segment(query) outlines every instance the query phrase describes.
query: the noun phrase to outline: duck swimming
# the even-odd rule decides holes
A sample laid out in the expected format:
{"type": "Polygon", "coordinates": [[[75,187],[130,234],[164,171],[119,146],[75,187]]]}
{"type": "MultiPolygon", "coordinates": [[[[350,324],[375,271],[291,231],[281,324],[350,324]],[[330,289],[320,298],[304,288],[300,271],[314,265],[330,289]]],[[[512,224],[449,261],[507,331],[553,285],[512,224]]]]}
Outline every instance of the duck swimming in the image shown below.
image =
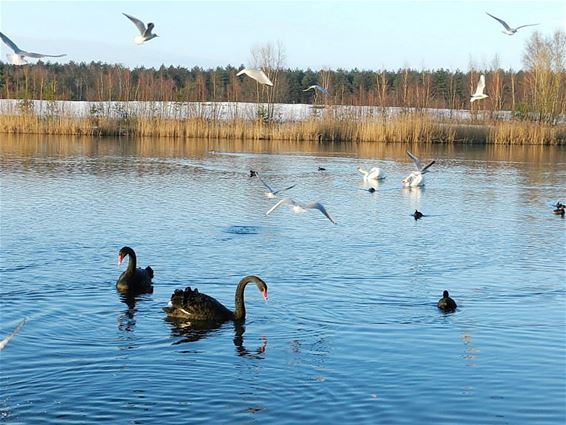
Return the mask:
{"type": "Polygon", "coordinates": [[[413,219],[418,220],[422,218],[423,216],[424,218],[424,213],[423,215],[420,211],[416,210],[415,211],[413,214],[410,214],[415,218],[413,219]]]}
{"type": "Polygon", "coordinates": [[[555,210],[554,208],[553,212],[555,215],[559,215],[563,218],[564,218],[566,211],[566,206],[560,202],[556,202],[558,203],[555,206],[555,210]]]}
{"type": "Polygon", "coordinates": [[[457,307],[457,305],[455,301],[449,296],[449,292],[445,289],[443,292],[443,298],[440,299],[437,304],[437,307],[445,312],[453,312],[457,307]]]}

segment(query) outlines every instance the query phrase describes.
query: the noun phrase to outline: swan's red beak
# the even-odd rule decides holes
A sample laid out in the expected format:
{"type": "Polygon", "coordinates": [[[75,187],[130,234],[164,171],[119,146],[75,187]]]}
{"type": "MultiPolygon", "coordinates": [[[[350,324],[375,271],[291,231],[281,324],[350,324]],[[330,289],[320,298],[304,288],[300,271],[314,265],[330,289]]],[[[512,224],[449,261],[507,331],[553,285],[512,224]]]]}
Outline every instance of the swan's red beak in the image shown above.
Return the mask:
{"type": "Polygon", "coordinates": [[[266,302],[268,301],[267,290],[265,289],[261,291],[261,293],[263,297],[266,302]]]}
{"type": "Polygon", "coordinates": [[[118,265],[121,265],[122,261],[123,261],[123,259],[122,255],[119,254],[118,257],[118,265]]]}

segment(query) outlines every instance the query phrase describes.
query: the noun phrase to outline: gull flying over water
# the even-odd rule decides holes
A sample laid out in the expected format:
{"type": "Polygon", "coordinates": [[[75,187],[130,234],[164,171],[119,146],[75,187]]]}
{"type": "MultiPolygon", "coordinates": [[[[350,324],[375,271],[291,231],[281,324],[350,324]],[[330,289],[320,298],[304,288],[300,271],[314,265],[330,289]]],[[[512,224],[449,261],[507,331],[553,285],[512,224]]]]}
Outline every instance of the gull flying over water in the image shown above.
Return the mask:
{"type": "Polygon", "coordinates": [[[308,209],[317,209],[323,214],[334,224],[336,224],[335,220],[331,216],[327,211],[323,205],[318,202],[316,202],[305,204],[294,200],[289,198],[284,198],[281,200],[265,213],[268,215],[272,212],[279,207],[283,205],[288,205],[291,210],[295,213],[304,213],[308,209]]]}
{"type": "Polygon", "coordinates": [[[482,74],[479,79],[476,89],[475,93],[471,96],[470,102],[472,103],[477,100],[483,99],[488,97],[488,95],[484,94],[485,84],[485,76],[482,74]]]}
{"type": "Polygon", "coordinates": [[[51,57],[61,57],[66,56],[66,54],[54,55],[45,54],[30,52],[25,51],[20,49],[14,42],[10,40],[7,36],[0,32],[0,37],[5,44],[15,52],[12,54],[7,54],[8,61],[14,65],[23,65],[27,63],[24,57],[36,58],[51,57]]]}
{"type": "Polygon", "coordinates": [[[326,95],[328,95],[330,94],[328,90],[320,85],[316,84],[314,85],[312,85],[307,88],[303,90],[305,92],[312,89],[314,91],[318,91],[326,95]]]}
{"type": "Polygon", "coordinates": [[[510,27],[505,21],[492,15],[487,12],[486,13],[486,14],[499,22],[505,29],[505,31],[501,31],[504,33],[508,35],[512,35],[516,33],[520,28],[531,26],[539,25],[538,23],[534,24],[527,24],[519,26],[515,28],[510,27]]]}
{"type": "Polygon", "coordinates": [[[258,83],[270,86],[273,86],[273,83],[271,81],[263,71],[258,69],[253,69],[245,68],[240,71],[235,75],[240,76],[244,74],[257,81],[258,83]]]}
{"type": "Polygon", "coordinates": [[[123,13],[126,17],[132,21],[139,31],[141,33],[134,38],[134,42],[139,45],[154,38],[159,36],[157,34],[151,33],[154,27],[154,23],[148,23],[146,28],[145,24],[140,20],[130,15],[123,13]]]}
{"type": "Polygon", "coordinates": [[[283,189],[277,190],[275,190],[270,186],[258,175],[257,176],[262,183],[268,191],[269,192],[265,192],[265,194],[268,198],[272,199],[277,197],[277,194],[290,189],[296,186],[296,184],[293,185],[283,189]]]}
{"type": "Polygon", "coordinates": [[[402,181],[404,187],[419,187],[424,186],[425,182],[423,174],[427,173],[429,168],[436,162],[432,160],[430,163],[423,167],[419,159],[408,151],[406,151],[407,155],[414,161],[417,171],[412,172],[409,176],[405,177],[402,181]]]}

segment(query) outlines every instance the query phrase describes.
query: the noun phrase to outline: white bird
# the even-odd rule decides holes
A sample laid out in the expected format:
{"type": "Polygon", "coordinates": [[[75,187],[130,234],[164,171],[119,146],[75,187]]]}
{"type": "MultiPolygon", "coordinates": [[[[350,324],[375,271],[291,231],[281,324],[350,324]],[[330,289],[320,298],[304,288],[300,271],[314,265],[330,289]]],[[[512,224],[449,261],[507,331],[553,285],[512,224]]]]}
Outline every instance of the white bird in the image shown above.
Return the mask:
{"type": "Polygon", "coordinates": [[[369,170],[369,172],[364,169],[365,168],[359,167],[358,166],[358,171],[363,174],[364,178],[364,180],[380,180],[385,178],[386,176],[384,172],[381,168],[377,167],[374,167],[369,170]]]}
{"type": "Polygon", "coordinates": [[[412,172],[409,176],[405,177],[402,181],[404,187],[419,187],[424,186],[425,182],[423,174],[428,173],[428,168],[436,162],[433,160],[423,168],[419,159],[408,151],[406,152],[408,156],[414,161],[417,171],[412,172]]]}
{"type": "Polygon", "coordinates": [[[277,190],[273,190],[258,174],[257,176],[262,183],[266,188],[269,191],[264,193],[268,198],[272,199],[277,197],[277,194],[290,189],[296,186],[296,184],[293,185],[283,189],[277,190]]]}
{"type": "Polygon", "coordinates": [[[251,69],[245,68],[240,71],[235,75],[240,76],[244,74],[245,74],[249,76],[251,78],[262,84],[270,86],[273,86],[273,83],[271,81],[263,71],[258,69],[251,69]]]}
{"type": "Polygon", "coordinates": [[[484,93],[485,87],[485,76],[482,74],[479,79],[475,92],[472,96],[470,100],[471,104],[472,103],[477,100],[483,99],[488,97],[489,96],[484,93]]]}
{"type": "Polygon", "coordinates": [[[531,26],[539,25],[539,23],[522,25],[515,28],[510,27],[505,21],[492,15],[487,12],[485,13],[502,24],[506,31],[502,31],[504,34],[511,35],[515,34],[520,28],[531,26]]]}
{"type": "Polygon", "coordinates": [[[24,324],[26,319],[22,319],[17,325],[13,332],[0,341],[0,350],[2,350],[8,343],[18,332],[24,324]]]}
{"type": "Polygon", "coordinates": [[[154,38],[159,36],[157,34],[151,33],[154,27],[154,23],[148,23],[146,28],[145,24],[140,20],[130,15],[123,13],[126,17],[132,21],[139,31],[141,33],[134,38],[134,42],[139,45],[154,38]]]}
{"type": "Polygon", "coordinates": [[[327,211],[323,205],[318,202],[311,203],[307,204],[302,203],[289,198],[283,198],[276,204],[270,209],[266,213],[267,216],[272,212],[279,207],[283,205],[288,205],[291,210],[295,213],[304,213],[308,209],[317,209],[323,214],[334,224],[336,224],[335,220],[331,216],[327,211]]]}
{"type": "Polygon", "coordinates": [[[66,54],[54,55],[45,54],[29,52],[20,49],[14,42],[10,40],[7,36],[0,32],[0,37],[5,44],[15,52],[15,53],[6,55],[9,61],[14,65],[23,65],[27,63],[24,57],[36,58],[51,57],[61,57],[66,56],[66,54]]]}
{"type": "Polygon", "coordinates": [[[307,88],[303,90],[305,92],[312,89],[314,91],[318,91],[326,95],[328,95],[330,94],[328,90],[325,88],[317,84],[313,85],[312,85],[307,88]]]}

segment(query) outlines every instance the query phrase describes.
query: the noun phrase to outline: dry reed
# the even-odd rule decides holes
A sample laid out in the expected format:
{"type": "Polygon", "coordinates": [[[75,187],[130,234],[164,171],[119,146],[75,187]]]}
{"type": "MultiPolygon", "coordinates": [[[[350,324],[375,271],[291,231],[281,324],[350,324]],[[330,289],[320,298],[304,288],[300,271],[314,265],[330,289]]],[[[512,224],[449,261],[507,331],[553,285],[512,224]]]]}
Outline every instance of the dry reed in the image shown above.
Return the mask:
{"type": "Polygon", "coordinates": [[[451,120],[440,120],[427,114],[413,113],[389,117],[340,117],[328,115],[303,121],[269,122],[236,118],[227,120],[200,118],[175,119],[156,116],[145,118],[133,115],[127,118],[56,116],[43,117],[30,113],[20,114],[0,114],[0,133],[25,134],[124,136],[147,137],[252,140],[359,142],[450,143],[456,142],[471,143],[542,145],[566,143],[566,126],[555,126],[525,121],[495,121],[472,125],[465,121],[451,120]]]}

